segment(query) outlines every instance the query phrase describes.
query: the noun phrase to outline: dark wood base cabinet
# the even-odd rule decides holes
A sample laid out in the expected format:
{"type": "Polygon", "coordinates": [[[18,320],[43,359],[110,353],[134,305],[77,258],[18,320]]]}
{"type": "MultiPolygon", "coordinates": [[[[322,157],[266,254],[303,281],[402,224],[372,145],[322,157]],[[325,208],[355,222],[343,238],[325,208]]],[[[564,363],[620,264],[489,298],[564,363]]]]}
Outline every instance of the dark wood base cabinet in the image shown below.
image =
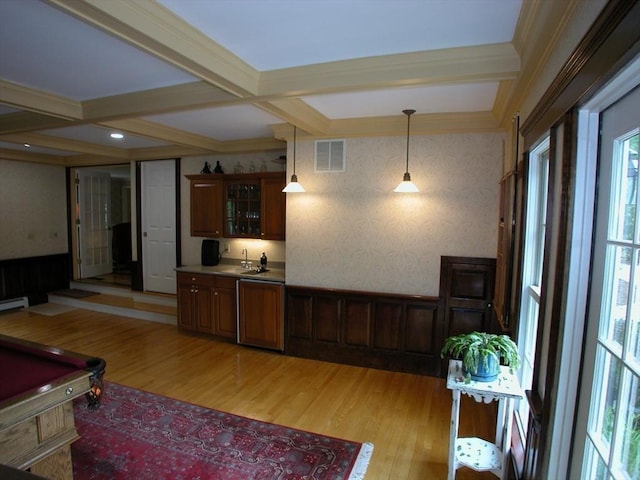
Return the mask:
{"type": "Polygon", "coordinates": [[[283,294],[284,286],[280,283],[240,280],[238,284],[239,317],[238,324],[238,342],[242,344],[284,351],[283,316],[283,294]]]}
{"type": "Polygon", "coordinates": [[[178,325],[181,329],[201,332],[234,339],[236,338],[236,305],[235,278],[217,275],[206,275],[178,272],[177,277],[178,319],[178,325]]]}
{"type": "Polygon", "coordinates": [[[414,296],[286,286],[286,327],[285,354],[301,357],[389,370],[437,376],[441,373],[440,349],[442,345],[444,328],[439,324],[438,297],[414,296]]]}

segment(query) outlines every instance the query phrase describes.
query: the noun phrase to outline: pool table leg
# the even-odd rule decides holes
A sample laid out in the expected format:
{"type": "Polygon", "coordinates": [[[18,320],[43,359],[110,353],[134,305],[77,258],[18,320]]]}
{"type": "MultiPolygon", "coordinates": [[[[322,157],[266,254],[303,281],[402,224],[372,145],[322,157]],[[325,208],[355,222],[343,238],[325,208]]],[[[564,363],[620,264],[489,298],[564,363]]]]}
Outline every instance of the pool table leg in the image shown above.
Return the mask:
{"type": "Polygon", "coordinates": [[[31,473],[50,479],[57,480],[66,480],[73,479],[73,471],[70,447],[71,446],[67,445],[52,453],[43,459],[32,465],[30,468],[31,473]]]}

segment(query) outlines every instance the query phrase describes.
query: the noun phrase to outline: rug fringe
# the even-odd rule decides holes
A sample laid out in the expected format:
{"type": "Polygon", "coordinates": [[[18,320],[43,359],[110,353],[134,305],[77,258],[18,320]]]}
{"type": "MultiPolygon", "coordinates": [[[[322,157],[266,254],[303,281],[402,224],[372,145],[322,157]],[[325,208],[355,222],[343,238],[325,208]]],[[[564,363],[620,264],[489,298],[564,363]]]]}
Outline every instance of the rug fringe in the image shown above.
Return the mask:
{"type": "Polygon", "coordinates": [[[353,468],[351,472],[348,480],[363,480],[372,454],[374,446],[373,443],[367,442],[362,444],[361,448],[353,468]]]}

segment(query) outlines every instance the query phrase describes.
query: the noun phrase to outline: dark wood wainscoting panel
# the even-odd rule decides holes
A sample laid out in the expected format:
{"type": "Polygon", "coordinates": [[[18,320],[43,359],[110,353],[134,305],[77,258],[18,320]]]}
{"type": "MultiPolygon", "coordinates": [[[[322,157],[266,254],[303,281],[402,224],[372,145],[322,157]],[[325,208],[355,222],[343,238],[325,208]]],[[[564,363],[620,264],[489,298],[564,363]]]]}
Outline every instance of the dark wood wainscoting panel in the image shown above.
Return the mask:
{"type": "Polygon", "coordinates": [[[294,323],[290,324],[288,335],[295,338],[311,340],[313,336],[312,324],[313,298],[311,295],[287,295],[287,309],[293,317],[298,320],[294,323]]]}
{"type": "Polygon", "coordinates": [[[4,300],[28,296],[30,306],[47,302],[48,298],[46,293],[69,288],[70,276],[70,258],[68,253],[16,259],[0,260],[0,300],[4,300]]]}
{"type": "Polygon", "coordinates": [[[336,344],[340,342],[340,320],[341,300],[340,298],[325,296],[319,296],[314,299],[315,307],[311,321],[314,333],[314,340],[321,342],[330,342],[336,344]]]}
{"type": "Polygon", "coordinates": [[[287,298],[285,354],[302,357],[367,367],[437,376],[441,375],[441,361],[439,354],[443,329],[438,323],[438,297],[412,296],[303,287],[287,286],[286,293],[287,298]],[[314,305],[310,309],[302,305],[314,305]]]}
{"type": "Polygon", "coordinates": [[[344,312],[344,340],[346,345],[369,347],[371,343],[372,301],[359,301],[347,298],[344,302],[345,307],[344,312]]]}
{"type": "Polygon", "coordinates": [[[439,328],[438,317],[438,309],[436,305],[424,304],[408,304],[406,308],[406,319],[404,335],[405,351],[415,353],[433,356],[437,357],[444,340],[442,333],[443,328],[439,328]],[[431,332],[425,336],[424,332],[431,332]]]}
{"type": "Polygon", "coordinates": [[[373,330],[374,334],[373,343],[373,347],[390,350],[398,350],[402,349],[401,338],[402,305],[397,303],[390,303],[382,301],[376,304],[373,320],[373,330]]]}

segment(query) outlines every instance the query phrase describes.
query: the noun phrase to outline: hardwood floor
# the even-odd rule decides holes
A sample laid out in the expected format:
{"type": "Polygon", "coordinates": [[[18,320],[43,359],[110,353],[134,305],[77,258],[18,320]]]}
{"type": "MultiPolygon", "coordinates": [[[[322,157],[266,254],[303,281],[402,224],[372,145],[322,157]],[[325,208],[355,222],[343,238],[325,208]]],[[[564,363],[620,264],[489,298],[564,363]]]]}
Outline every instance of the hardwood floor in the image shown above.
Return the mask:
{"type": "MultiPolygon", "coordinates": [[[[196,404],[291,427],[361,442],[373,442],[374,450],[365,480],[390,479],[446,479],[451,397],[443,379],[334,364],[285,356],[278,353],[231,344],[180,332],[174,326],[77,309],[54,316],[45,316],[23,310],[0,313],[0,333],[51,345],[85,354],[103,357],[107,362],[106,380],[149,391],[196,404]]],[[[479,404],[464,396],[462,400],[460,434],[466,436],[479,436],[490,440],[494,435],[495,405],[479,404]]],[[[457,472],[457,480],[496,478],[490,473],[479,473],[463,468],[457,472]]]]}

